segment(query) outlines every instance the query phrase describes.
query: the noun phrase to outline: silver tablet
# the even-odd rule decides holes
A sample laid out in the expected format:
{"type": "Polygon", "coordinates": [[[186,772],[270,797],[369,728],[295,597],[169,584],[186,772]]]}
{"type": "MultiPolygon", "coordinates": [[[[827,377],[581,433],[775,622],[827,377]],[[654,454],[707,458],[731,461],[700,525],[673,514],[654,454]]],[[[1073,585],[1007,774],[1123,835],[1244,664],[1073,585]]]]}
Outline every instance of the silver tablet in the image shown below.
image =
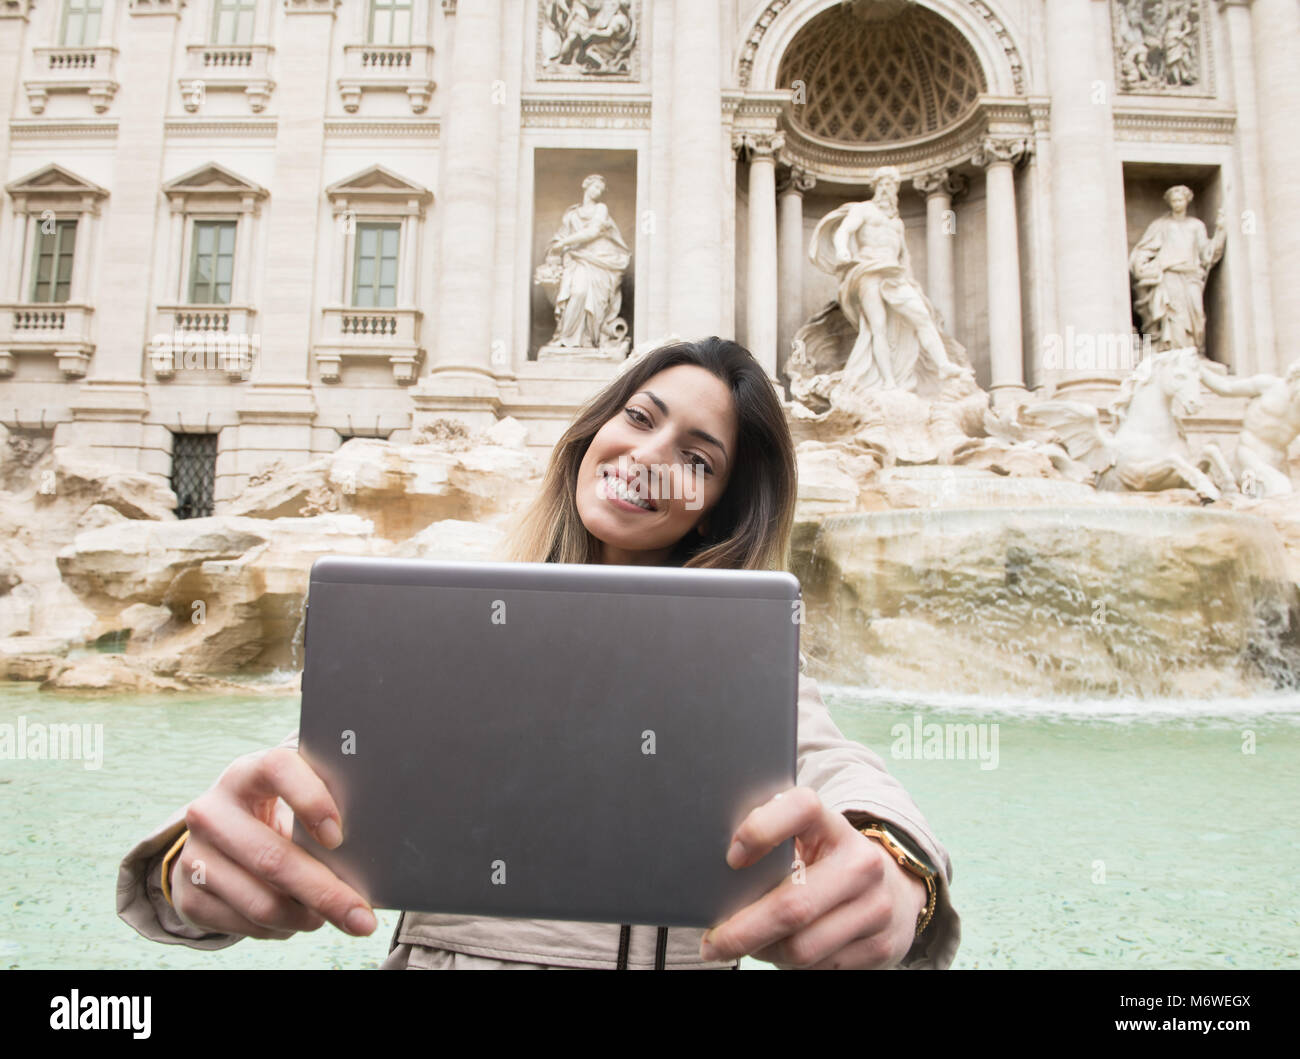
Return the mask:
{"type": "Polygon", "coordinates": [[[621,566],[427,561],[324,557],[312,566],[305,640],[299,751],[327,784],[342,813],[345,841],[329,852],[296,825],[294,839],[378,908],[459,914],[693,927],[713,926],[770,890],[792,869],[793,841],[739,872],[724,863],[731,834],[751,810],[795,783],[800,587],[790,573],[621,566]]]}

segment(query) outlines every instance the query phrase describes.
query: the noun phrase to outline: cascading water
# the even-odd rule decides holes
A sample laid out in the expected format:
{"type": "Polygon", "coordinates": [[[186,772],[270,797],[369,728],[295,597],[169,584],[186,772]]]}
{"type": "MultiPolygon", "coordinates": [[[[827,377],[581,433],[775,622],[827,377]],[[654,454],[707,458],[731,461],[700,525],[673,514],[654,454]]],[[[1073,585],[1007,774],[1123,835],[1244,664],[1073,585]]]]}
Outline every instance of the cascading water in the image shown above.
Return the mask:
{"type": "Polygon", "coordinates": [[[834,679],[875,687],[977,694],[1156,696],[1244,695],[1300,685],[1300,607],[1276,531],[1261,519],[1225,511],[1100,503],[1065,506],[935,508],[828,516],[796,545],[796,569],[808,603],[805,650],[834,679]]]}

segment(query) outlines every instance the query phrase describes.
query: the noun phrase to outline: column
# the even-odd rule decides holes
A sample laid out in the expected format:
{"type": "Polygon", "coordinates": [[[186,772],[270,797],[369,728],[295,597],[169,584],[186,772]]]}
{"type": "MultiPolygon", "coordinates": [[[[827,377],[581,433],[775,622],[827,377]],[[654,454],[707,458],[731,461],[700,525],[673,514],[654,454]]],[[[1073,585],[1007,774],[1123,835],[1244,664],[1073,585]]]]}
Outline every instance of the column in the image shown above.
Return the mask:
{"type": "Polygon", "coordinates": [[[956,320],[955,281],[955,240],[956,232],[955,215],[951,213],[953,197],[965,188],[966,180],[946,169],[916,176],[913,181],[914,187],[926,197],[927,295],[942,317],[943,331],[955,337],[956,320]]]}
{"type": "Polygon", "coordinates": [[[669,170],[670,206],[669,329],[689,341],[716,334],[724,337],[722,242],[722,180],[725,161],[724,144],[718,130],[721,120],[721,42],[719,5],[691,0],[675,0],[673,9],[672,62],[671,154],[669,170]]]}
{"type": "Polygon", "coordinates": [[[1264,88],[1256,100],[1260,121],[1260,153],[1266,209],[1256,223],[1256,231],[1277,233],[1267,244],[1272,273],[1273,332],[1280,340],[1270,366],[1261,358],[1259,368],[1280,374],[1297,356],[1296,342],[1300,335],[1300,303],[1290,286],[1300,272],[1300,196],[1296,196],[1296,181],[1300,168],[1300,138],[1295,131],[1296,116],[1300,111],[1300,70],[1296,63],[1296,44],[1300,39],[1300,14],[1294,0],[1255,0],[1252,11],[1257,81],[1264,88]]]}
{"type": "MultiPolygon", "coordinates": [[[[240,408],[241,418],[251,423],[297,426],[291,438],[283,429],[276,432],[287,448],[300,449],[304,459],[310,442],[306,428],[316,411],[310,387],[311,335],[317,330],[315,280],[319,247],[320,191],[323,185],[324,118],[332,87],[327,66],[320,57],[329,53],[335,22],[334,4],[314,6],[286,5],[282,36],[276,46],[276,63],[281,75],[275,93],[280,118],[275,142],[272,199],[277,204],[268,214],[266,230],[266,281],[259,295],[259,329],[261,333],[261,357],[253,372],[253,383],[240,408]]],[[[257,436],[268,440],[273,434],[262,430],[257,436]]]]}
{"type": "Polygon", "coordinates": [[[779,132],[745,132],[737,137],[739,145],[749,154],[747,280],[747,346],[772,380],[776,381],[778,310],[777,233],[775,155],[785,140],[779,132]]]}
{"type": "Polygon", "coordinates": [[[778,231],[779,278],[778,287],[778,346],[777,369],[781,371],[790,352],[795,334],[802,324],[802,306],[804,246],[803,195],[815,186],[817,180],[801,167],[791,167],[778,193],[779,226],[778,231]]]}
{"type": "Polygon", "coordinates": [[[482,0],[456,7],[448,82],[438,88],[444,94],[439,152],[438,206],[439,249],[430,370],[414,394],[417,424],[440,413],[451,412],[474,428],[495,422],[500,393],[491,368],[492,329],[500,146],[500,116],[504,103],[518,107],[517,85],[509,88],[500,79],[501,58],[499,42],[503,33],[501,0],[482,0]]]}
{"type": "Polygon", "coordinates": [[[237,219],[232,300],[234,306],[247,306],[250,288],[250,275],[254,261],[252,254],[252,216],[247,199],[237,219]]]}
{"type": "MultiPolygon", "coordinates": [[[[97,457],[165,480],[171,464],[162,442],[163,428],[146,424],[151,402],[145,387],[145,347],[150,337],[159,194],[162,182],[165,114],[175,85],[169,65],[156,57],[172,54],[177,38],[181,8],[137,8],[124,12],[116,37],[118,71],[127,71],[111,105],[118,129],[114,147],[110,205],[103,215],[102,242],[93,319],[94,350],[83,382],[68,397],[72,420],[56,426],[54,446],[72,445],[93,450],[97,457]]],[[[77,257],[92,249],[78,238],[77,257]]]]}
{"type": "Polygon", "coordinates": [[[176,304],[183,300],[181,296],[180,288],[182,269],[182,257],[184,238],[184,219],[182,202],[172,198],[169,202],[167,257],[166,261],[167,271],[162,278],[160,300],[162,304],[176,304]]]}
{"type": "Polygon", "coordinates": [[[10,297],[17,302],[26,301],[29,295],[23,284],[25,259],[30,253],[31,244],[29,234],[31,226],[25,203],[21,200],[15,200],[12,205],[11,220],[9,231],[11,240],[5,296],[10,297]]]}
{"type": "Polygon", "coordinates": [[[92,252],[91,228],[92,208],[88,203],[84,203],[78,214],[69,301],[73,303],[88,303],[89,293],[87,285],[88,261],[92,252]]]}
{"type": "Polygon", "coordinates": [[[987,274],[991,379],[990,390],[994,408],[1006,407],[1027,395],[1024,382],[1019,252],[1014,179],[1014,167],[1028,149],[1027,141],[1018,139],[1000,139],[989,137],[973,157],[974,164],[986,169],[987,274]]]}
{"type": "MultiPolygon", "coordinates": [[[[1254,49],[1249,0],[1219,0],[1219,9],[1228,40],[1228,64],[1232,80],[1239,148],[1234,154],[1241,187],[1233,203],[1223,203],[1228,217],[1228,253],[1233,255],[1231,298],[1243,310],[1240,315],[1247,326],[1238,329],[1230,352],[1232,369],[1243,375],[1269,369],[1275,358],[1269,244],[1269,226],[1260,222],[1267,209],[1261,168],[1261,149],[1254,49]],[[1251,211],[1258,221],[1250,233],[1240,222],[1244,211],[1251,211]]],[[[1231,194],[1231,181],[1225,180],[1225,191],[1231,194]]]]}
{"type": "MultiPolygon", "coordinates": [[[[1042,5],[1046,43],[1044,69],[1051,98],[1051,184],[1059,328],[1063,333],[1128,335],[1132,329],[1126,262],[1127,249],[1122,237],[1123,197],[1122,172],[1113,145],[1110,97],[1115,90],[1112,64],[1109,5],[1092,0],[1052,0],[1042,5]]],[[[1087,371],[1075,381],[1097,387],[1099,373],[1103,392],[1114,388],[1121,373],[1087,371]]],[[[1035,379],[1053,381],[1069,389],[1069,372],[1038,370],[1035,379]]]]}
{"type": "Polygon", "coordinates": [[[398,293],[398,307],[416,307],[415,288],[416,260],[417,253],[416,234],[418,228],[416,215],[408,214],[402,220],[400,238],[401,272],[401,288],[398,293]]]}

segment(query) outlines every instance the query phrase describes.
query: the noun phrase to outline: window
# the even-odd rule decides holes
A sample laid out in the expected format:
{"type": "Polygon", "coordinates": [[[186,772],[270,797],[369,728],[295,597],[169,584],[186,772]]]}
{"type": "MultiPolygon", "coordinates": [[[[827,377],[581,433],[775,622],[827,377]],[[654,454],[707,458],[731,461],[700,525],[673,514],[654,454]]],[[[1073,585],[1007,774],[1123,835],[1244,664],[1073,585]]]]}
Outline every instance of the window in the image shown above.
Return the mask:
{"type": "Polygon", "coordinates": [[[195,221],[190,273],[189,304],[230,304],[236,229],[236,221],[195,221]]]}
{"type": "Polygon", "coordinates": [[[36,225],[37,235],[33,272],[31,302],[65,302],[69,300],[77,222],[73,220],[57,220],[52,225],[44,221],[38,221],[36,225]]]}
{"type": "Polygon", "coordinates": [[[218,435],[214,433],[205,434],[173,432],[173,461],[171,485],[178,501],[175,513],[179,519],[212,516],[218,435]]]}
{"type": "Polygon", "coordinates": [[[400,225],[396,223],[364,223],[356,225],[356,250],[353,277],[353,307],[392,307],[396,305],[396,294],[399,233],[400,225]]]}
{"type": "Polygon", "coordinates": [[[412,4],[412,0],[371,0],[370,11],[370,29],[369,42],[373,44],[410,44],[412,4]]]}
{"type": "Polygon", "coordinates": [[[98,43],[100,17],[102,10],[102,0],[65,0],[62,45],[74,47],[92,46],[98,43]]]}
{"type": "Polygon", "coordinates": [[[213,0],[214,18],[212,43],[221,45],[252,44],[256,0],[213,0]]]}

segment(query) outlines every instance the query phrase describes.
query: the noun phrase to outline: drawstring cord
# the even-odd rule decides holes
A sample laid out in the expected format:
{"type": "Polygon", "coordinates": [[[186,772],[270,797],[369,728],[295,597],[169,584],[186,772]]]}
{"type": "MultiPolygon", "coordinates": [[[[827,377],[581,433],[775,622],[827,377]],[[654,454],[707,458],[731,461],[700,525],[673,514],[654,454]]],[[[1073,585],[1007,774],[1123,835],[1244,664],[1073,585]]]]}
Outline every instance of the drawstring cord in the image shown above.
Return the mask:
{"type": "MultiPolygon", "coordinates": [[[[616,970],[627,970],[628,953],[630,945],[630,939],[631,925],[621,925],[616,970]]],[[[665,970],[668,928],[664,927],[657,928],[655,963],[654,970],[665,970]]]]}

